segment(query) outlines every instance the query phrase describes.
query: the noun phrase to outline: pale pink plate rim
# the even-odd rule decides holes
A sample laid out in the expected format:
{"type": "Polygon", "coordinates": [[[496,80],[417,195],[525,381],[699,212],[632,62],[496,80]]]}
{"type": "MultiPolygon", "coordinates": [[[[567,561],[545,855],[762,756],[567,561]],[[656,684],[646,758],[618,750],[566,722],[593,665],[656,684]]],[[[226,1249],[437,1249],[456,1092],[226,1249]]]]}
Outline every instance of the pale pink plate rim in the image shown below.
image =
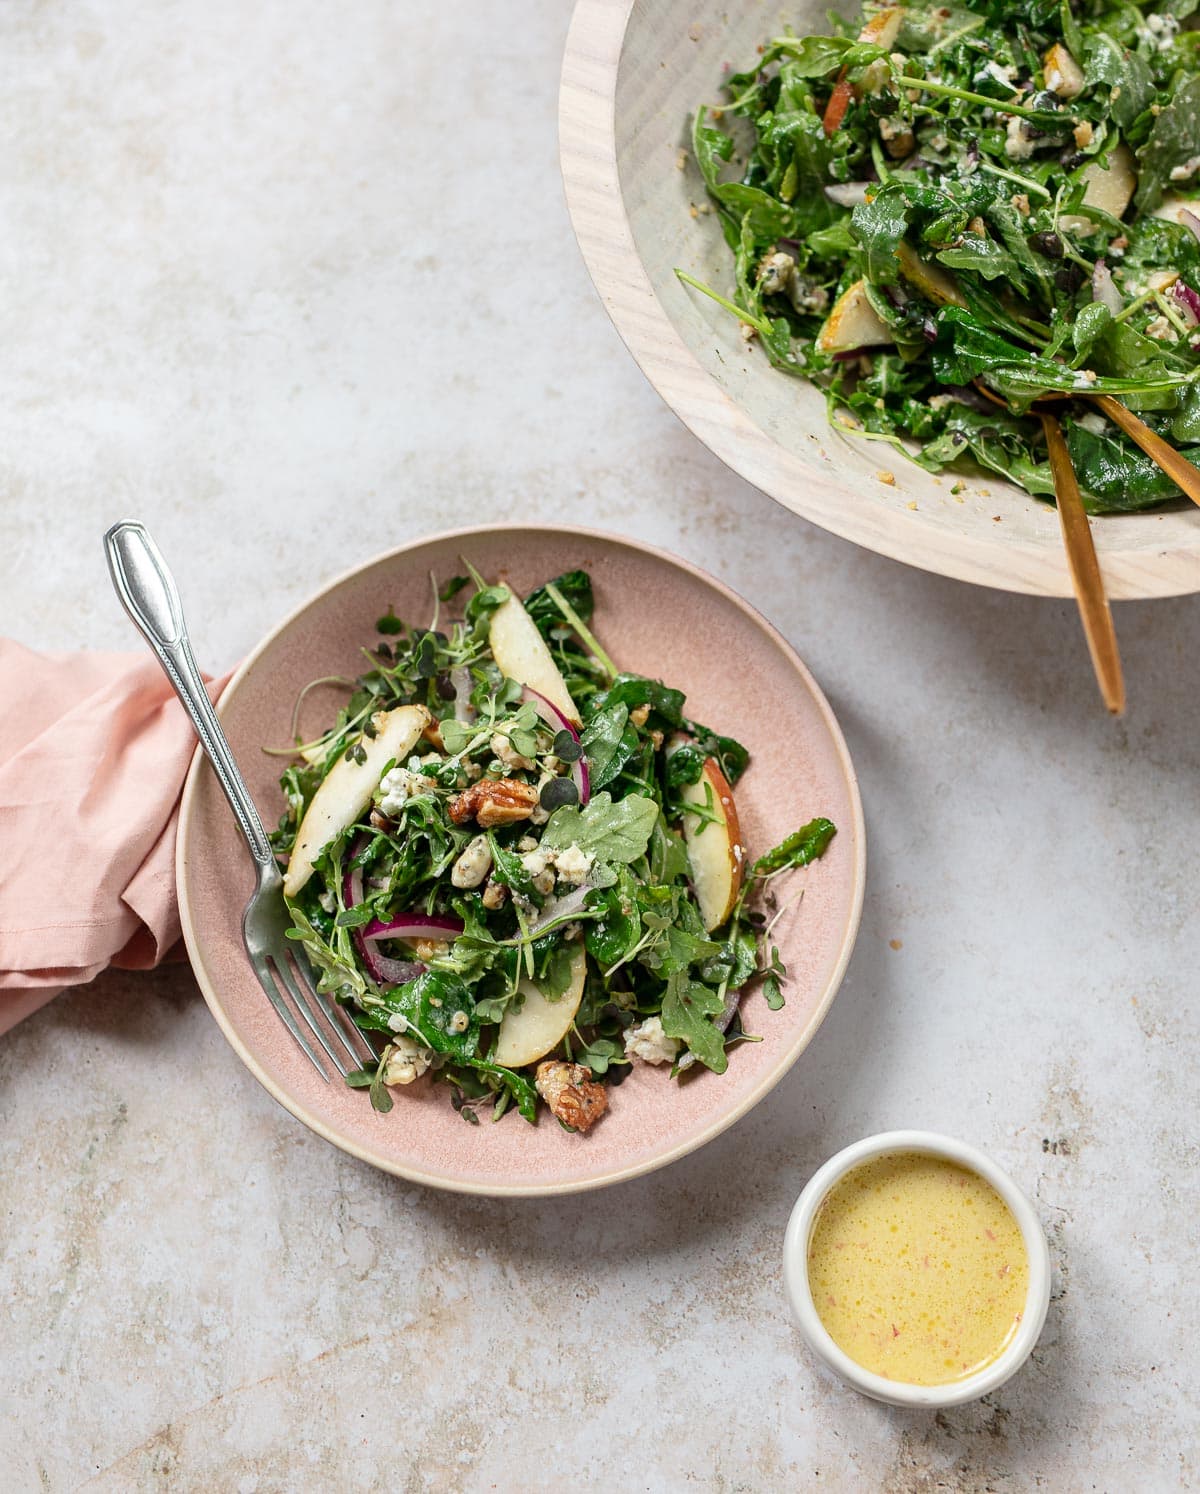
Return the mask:
{"type": "Polygon", "coordinates": [[[725,583],[693,563],[661,547],[591,527],[518,523],[460,527],[422,536],[357,563],[315,590],[267,633],[238,666],[217,702],[218,715],[226,710],[266,649],[314,604],[370,568],[446,541],[463,541],[477,535],[528,531],[532,526],[545,533],[589,539],[632,549],[680,569],[727,599],[782,651],[815,702],[833,745],[852,809],[853,882],[850,909],[838,954],[810,1020],[755,1087],[732,1108],[718,1113],[709,1125],[656,1156],[593,1176],[542,1183],[505,1184],[432,1173],[406,1164],[343,1133],[311,1113],[272,1076],[237,1034],[208,971],[188,889],[186,864],[193,847],[195,813],[202,754],[197,745],[182,791],[176,852],[176,878],[182,931],[191,966],[206,1004],[233,1050],[266,1091],[304,1126],[345,1153],[404,1180],[446,1191],[492,1197],[542,1197],[590,1191],[633,1179],[666,1166],[700,1148],[731,1127],[775,1088],[811,1042],[839,989],[856,942],[865,894],[866,858],[865,823],[857,777],[841,728],[824,694],[792,645],[761,612],[725,583]]]}

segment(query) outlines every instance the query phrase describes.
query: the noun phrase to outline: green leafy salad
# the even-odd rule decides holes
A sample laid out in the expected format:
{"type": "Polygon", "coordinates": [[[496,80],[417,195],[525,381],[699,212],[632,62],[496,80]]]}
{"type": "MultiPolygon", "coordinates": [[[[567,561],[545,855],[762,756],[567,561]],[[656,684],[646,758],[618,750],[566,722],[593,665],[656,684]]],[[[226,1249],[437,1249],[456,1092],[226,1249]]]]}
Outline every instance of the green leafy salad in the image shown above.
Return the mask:
{"type": "Polygon", "coordinates": [[[592,633],[593,593],[589,575],[574,570],[521,599],[504,586],[456,576],[440,590],[428,628],[384,616],[348,700],[327,733],[298,748],[281,781],[289,804],[275,837],[293,929],[324,989],[347,1008],[376,1051],[376,1060],[350,1077],[382,1112],[392,1109],[392,1089],[430,1073],[468,1121],[514,1108],[531,1122],[544,1102],[563,1125],[585,1132],[607,1109],[609,1089],[637,1062],[666,1065],[677,1076],[696,1063],[723,1073],[731,1046],[749,1040],[737,1012],[748,983],[760,978],[769,1008],[782,1006],[785,972],[770,937],[774,921],[791,903],[775,896],[774,879],[821,856],[836,830],[819,817],[753,861],[742,844],[732,789],[748,765],[744,746],[686,717],[684,694],[656,680],[618,670],[592,633]],[[466,597],[461,621],[440,621],[461,595],[466,597]]]}
{"type": "Polygon", "coordinates": [[[818,384],[838,428],[897,445],[928,471],[991,469],[1043,498],[1054,492],[1042,432],[1028,405],[1045,394],[1070,396],[1058,407],[1086,506],[1095,513],[1143,509],[1180,495],[1172,481],[1087,398],[1112,394],[1195,462],[1200,455],[1200,220],[1185,205],[1200,172],[1200,34],[1188,22],[1200,0],[1144,5],[1125,0],[959,0],[938,6],[867,7],[853,23],[831,19],[832,34],[772,39],[747,70],[724,78],[729,102],[695,113],[694,153],[736,264],[732,299],[677,271],[736,315],[776,368],[818,384]]]}

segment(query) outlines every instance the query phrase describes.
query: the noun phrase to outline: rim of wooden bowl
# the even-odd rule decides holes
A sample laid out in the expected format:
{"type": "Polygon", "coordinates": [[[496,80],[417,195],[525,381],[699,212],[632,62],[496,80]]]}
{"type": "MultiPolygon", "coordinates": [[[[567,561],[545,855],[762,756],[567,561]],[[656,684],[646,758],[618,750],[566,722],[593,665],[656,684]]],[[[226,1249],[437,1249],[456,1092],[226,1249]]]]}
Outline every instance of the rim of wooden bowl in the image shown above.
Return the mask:
{"type": "MultiPolygon", "coordinates": [[[[1071,579],[1061,545],[959,532],[914,522],[919,516],[901,509],[848,501],[846,485],[806,466],[770,436],[721,387],[696,358],[665,311],[638,252],[622,191],[616,152],[615,102],[621,61],[636,0],[577,0],[565,48],[559,103],[560,162],[569,214],[584,260],[605,309],[642,372],[682,423],[730,468],[786,508],[837,535],[896,560],[952,578],[1008,591],[1051,596],[1072,596],[1071,579]]],[[[1114,516],[1092,526],[1109,597],[1115,600],[1175,596],[1200,591],[1200,513],[1188,542],[1118,549],[1124,526],[1156,523],[1160,513],[1114,516]]]]}

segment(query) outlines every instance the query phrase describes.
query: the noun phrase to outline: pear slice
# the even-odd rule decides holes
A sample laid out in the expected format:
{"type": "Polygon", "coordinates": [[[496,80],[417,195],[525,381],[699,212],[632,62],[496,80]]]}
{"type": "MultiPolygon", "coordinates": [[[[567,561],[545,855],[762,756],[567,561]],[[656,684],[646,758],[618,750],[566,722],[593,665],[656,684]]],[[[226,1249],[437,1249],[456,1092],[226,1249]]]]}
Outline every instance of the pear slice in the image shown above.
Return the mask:
{"type": "Polygon", "coordinates": [[[407,705],[385,712],[376,712],[371,719],[376,733],[374,739],[364,736],[360,744],[365,755],[361,762],[343,754],[330,770],[318,788],[300,824],[283,883],[285,895],[294,898],[309,880],[315,860],[326,846],[357,820],[369,803],[388,763],[402,759],[413,749],[432,717],[423,705],[407,705]]]}
{"type": "Polygon", "coordinates": [[[560,1043],[568,1031],[579,1009],[585,986],[587,958],[584,944],[580,942],[573,953],[570,980],[566,992],[552,1001],[527,977],[519,983],[518,992],[525,998],[519,1007],[510,1006],[501,1021],[496,1047],[490,1061],[511,1068],[517,1068],[530,1064],[543,1057],[560,1043]]]}
{"type": "Polygon", "coordinates": [[[901,28],[904,13],[901,7],[892,7],[877,12],[861,29],[858,38],[859,42],[870,43],[889,49],[893,47],[901,28]]]}
{"type": "Polygon", "coordinates": [[[939,305],[951,305],[966,307],[967,303],[953,275],[946,269],[933,262],[922,259],[905,241],[901,240],[895,252],[903,276],[927,298],[939,305]]]}
{"type": "Polygon", "coordinates": [[[864,279],[851,284],[837,300],[817,337],[817,345],[822,352],[833,353],[854,351],[860,348],[890,344],[893,340],[892,330],[876,313],[868,299],[864,279]]]}
{"type": "Polygon", "coordinates": [[[519,597],[512,593],[493,614],[490,625],[489,642],[497,665],[504,675],[539,693],[575,725],[580,725],[581,718],[551,652],[519,597]]]}
{"type": "MultiPolygon", "coordinates": [[[[1132,152],[1123,142],[1110,153],[1107,166],[1096,160],[1090,162],[1082,169],[1081,178],[1085,184],[1082,206],[1092,205],[1114,218],[1121,218],[1131,202],[1137,186],[1136,162],[1132,152]]],[[[1084,214],[1068,214],[1060,217],[1059,224],[1068,232],[1088,233],[1095,229],[1095,223],[1084,214]]]]}
{"type": "Polygon", "coordinates": [[[703,817],[684,812],[683,825],[696,898],[706,930],[711,932],[725,922],[733,908],[742,884],[745,864],[745,849],[741,842],[738,818],[731,787],[715,759],[707,758],[698,782],[683,787],[680,796],[684,804],[694,804],[705,812],[703,817]]]}
{"type": "Polygon", "coordinates": [[[1043,62],[1045,86],[1063,99],[1076,98],[1083,90],[1086,82],[1083,70],[1071,52],[1060,43],[1054,43],[1044,55],[1043,62]]]}

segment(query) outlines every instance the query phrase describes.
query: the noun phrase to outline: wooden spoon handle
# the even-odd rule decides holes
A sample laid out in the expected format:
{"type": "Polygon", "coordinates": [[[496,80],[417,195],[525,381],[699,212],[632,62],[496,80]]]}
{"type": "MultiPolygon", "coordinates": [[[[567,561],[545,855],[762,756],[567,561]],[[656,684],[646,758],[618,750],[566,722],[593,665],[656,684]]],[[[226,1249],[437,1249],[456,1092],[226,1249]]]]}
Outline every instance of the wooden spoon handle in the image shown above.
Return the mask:
{"type": "Polygon", "coordinates": [[[1093,396],[1094,401],[1177,485],[1194,502],[1200,506],[1200,470],[1119,401],[1110,395],[1101,394],[1093,396]]]}
{"type": "Polygon", "coordinates": [[[1102,578],[1090,528],[1061,426],[1052,415],[1039,411],[1048,449],[1050,466],[1054,480],[1060,525],[1086,640],[1103,699],[1109,711],[1119,716],[1125,705],[1125,686],[1113,621],[1102,578]]]}

